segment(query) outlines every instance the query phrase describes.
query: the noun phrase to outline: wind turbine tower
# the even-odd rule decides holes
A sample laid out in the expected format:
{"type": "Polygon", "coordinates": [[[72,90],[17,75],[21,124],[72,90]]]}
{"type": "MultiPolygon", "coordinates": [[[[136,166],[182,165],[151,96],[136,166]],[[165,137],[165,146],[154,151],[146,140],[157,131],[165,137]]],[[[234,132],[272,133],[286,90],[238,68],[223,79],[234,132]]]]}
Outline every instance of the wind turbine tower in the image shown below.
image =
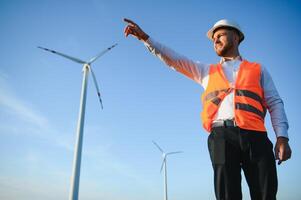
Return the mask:
{"type": "Polygon", "coordinates": [[[91,72],[94,84],[96,88],[98,97],[102,109],[103,107],[102,102],[97,82],[96,77],[92,69],[91,64],[97,60],[97,59],[116,46],[118,44],[114,44],[114,45],[106,49],[91,59],[87,62],[82,60],[62,53],[49,49],[42,47],[37,47],[44,50],[58,55],[83,65],[83,76],[80,101],[80,106],[78,120],[76,136],[76,141],[74,153],[73,168],[69,198],[69,200],[78,200],[79,187],[80,177],[81,157],[82,151],[83,136],[84,126],[85,112],[86,100],[87,88],[88,78],[89,72],[91,72]]]}
{"type": "Polygon", "coordinates": [[[161,147],[154,141],[153,142],[153,143],[159,150],[162,154],[162,157],[163,159],[160,171],[161,173],[163,168],[164,168],[164,200],[168,200],[167,183],[167,156],[173,154],[182,153],[182,151],[171,152],[165,153],[161,147]]]}

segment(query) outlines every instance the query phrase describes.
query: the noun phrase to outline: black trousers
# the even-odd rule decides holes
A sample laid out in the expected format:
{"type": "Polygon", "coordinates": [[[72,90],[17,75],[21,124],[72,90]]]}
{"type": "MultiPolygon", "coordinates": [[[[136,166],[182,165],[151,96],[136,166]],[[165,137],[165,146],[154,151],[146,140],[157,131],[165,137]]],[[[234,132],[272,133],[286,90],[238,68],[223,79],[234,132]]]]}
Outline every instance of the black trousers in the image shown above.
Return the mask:
{"type": "Polygon", "coordinates": [[[208,137],[208,147],[214,172],[215,195],[217,200],[242,200],[241,183],[241,171],[242,169],[249,187],[250,195],[252,200],[275,200],[277,191],[277,177],[274,153],[273,152],[273,145],[267,136],[266,132],[260,132],[241,129],[238,127],[218,127],[213,129],[211,133],[208,137]]]}

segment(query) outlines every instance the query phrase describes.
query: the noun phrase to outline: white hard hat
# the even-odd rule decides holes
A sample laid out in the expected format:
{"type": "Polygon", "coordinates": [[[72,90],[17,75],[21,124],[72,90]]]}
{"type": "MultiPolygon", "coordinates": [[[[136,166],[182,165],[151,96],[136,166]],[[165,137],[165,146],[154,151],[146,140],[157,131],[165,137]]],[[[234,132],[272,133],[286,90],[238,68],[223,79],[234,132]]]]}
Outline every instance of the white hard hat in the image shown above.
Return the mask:
{"type": "Polygon", "coordinates": [[[222,19],[215,23],[213,27],[207,32],[207,36],[211,41],[213,36],[213,35],[216,30],[217,29],[223,27],[228,27],[233,28],[237,30],[240,37],[240,42],[244,40],[244,35],[240,27],[236,22],[225,19],[222,19]]]}

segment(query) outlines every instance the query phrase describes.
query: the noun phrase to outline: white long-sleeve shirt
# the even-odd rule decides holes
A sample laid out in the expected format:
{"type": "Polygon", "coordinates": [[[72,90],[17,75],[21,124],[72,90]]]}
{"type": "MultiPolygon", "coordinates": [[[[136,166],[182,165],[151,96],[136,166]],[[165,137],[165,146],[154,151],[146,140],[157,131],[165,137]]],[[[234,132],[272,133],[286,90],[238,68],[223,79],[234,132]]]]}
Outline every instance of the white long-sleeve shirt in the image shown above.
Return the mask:
{"type": "MultiPolygon", "coordinates": [[[[210,64],[202,64],[202,63],[193,61],[177,53],[171,49],[163,45],[151,38],[149,38],[145,43],[145,45],[149,51],[160,59],[166,64],[170,67],[178,71],[199,84],[205,89],[207,88],[209,77],[209,72],[210,64]]],[[[267,107],[271,117],[272,126],[277,137],[288,137],[288,129],[289,127],[287,118],[285,112],[283,102],[279,95],[277,90],[271,77],[267,70],[261,66],[261,85],[264,91],[264,96],[267,107]]],[[[214,121],[224,120],[229,119],[234,119],[234,93],[232,92],[226,96],[222,102],[215,117],[214,121]]],[[[234,85],[239,69],[241,59],[237,59],[229,61],[225,61],[221,59],[222,68],[226,77],[230,84],[234,85]]]]}

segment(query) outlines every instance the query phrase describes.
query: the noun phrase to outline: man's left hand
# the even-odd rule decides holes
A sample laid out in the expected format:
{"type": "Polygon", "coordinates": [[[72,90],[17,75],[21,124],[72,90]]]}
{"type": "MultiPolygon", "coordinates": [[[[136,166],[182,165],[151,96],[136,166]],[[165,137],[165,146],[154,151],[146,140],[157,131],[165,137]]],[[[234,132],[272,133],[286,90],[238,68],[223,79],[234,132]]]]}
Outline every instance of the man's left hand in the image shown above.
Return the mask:
{"type": "Polygon", "coordinates": [[[278,165],[282,163],[282,162],[287,160],[292,157],[291,156],[292,152],[288,142],[288,138],[282,137],[278,137],[277,140],[276,144],[274,149],[275,153],[276,160],[280,160],[278,161],[278,165]]]}

